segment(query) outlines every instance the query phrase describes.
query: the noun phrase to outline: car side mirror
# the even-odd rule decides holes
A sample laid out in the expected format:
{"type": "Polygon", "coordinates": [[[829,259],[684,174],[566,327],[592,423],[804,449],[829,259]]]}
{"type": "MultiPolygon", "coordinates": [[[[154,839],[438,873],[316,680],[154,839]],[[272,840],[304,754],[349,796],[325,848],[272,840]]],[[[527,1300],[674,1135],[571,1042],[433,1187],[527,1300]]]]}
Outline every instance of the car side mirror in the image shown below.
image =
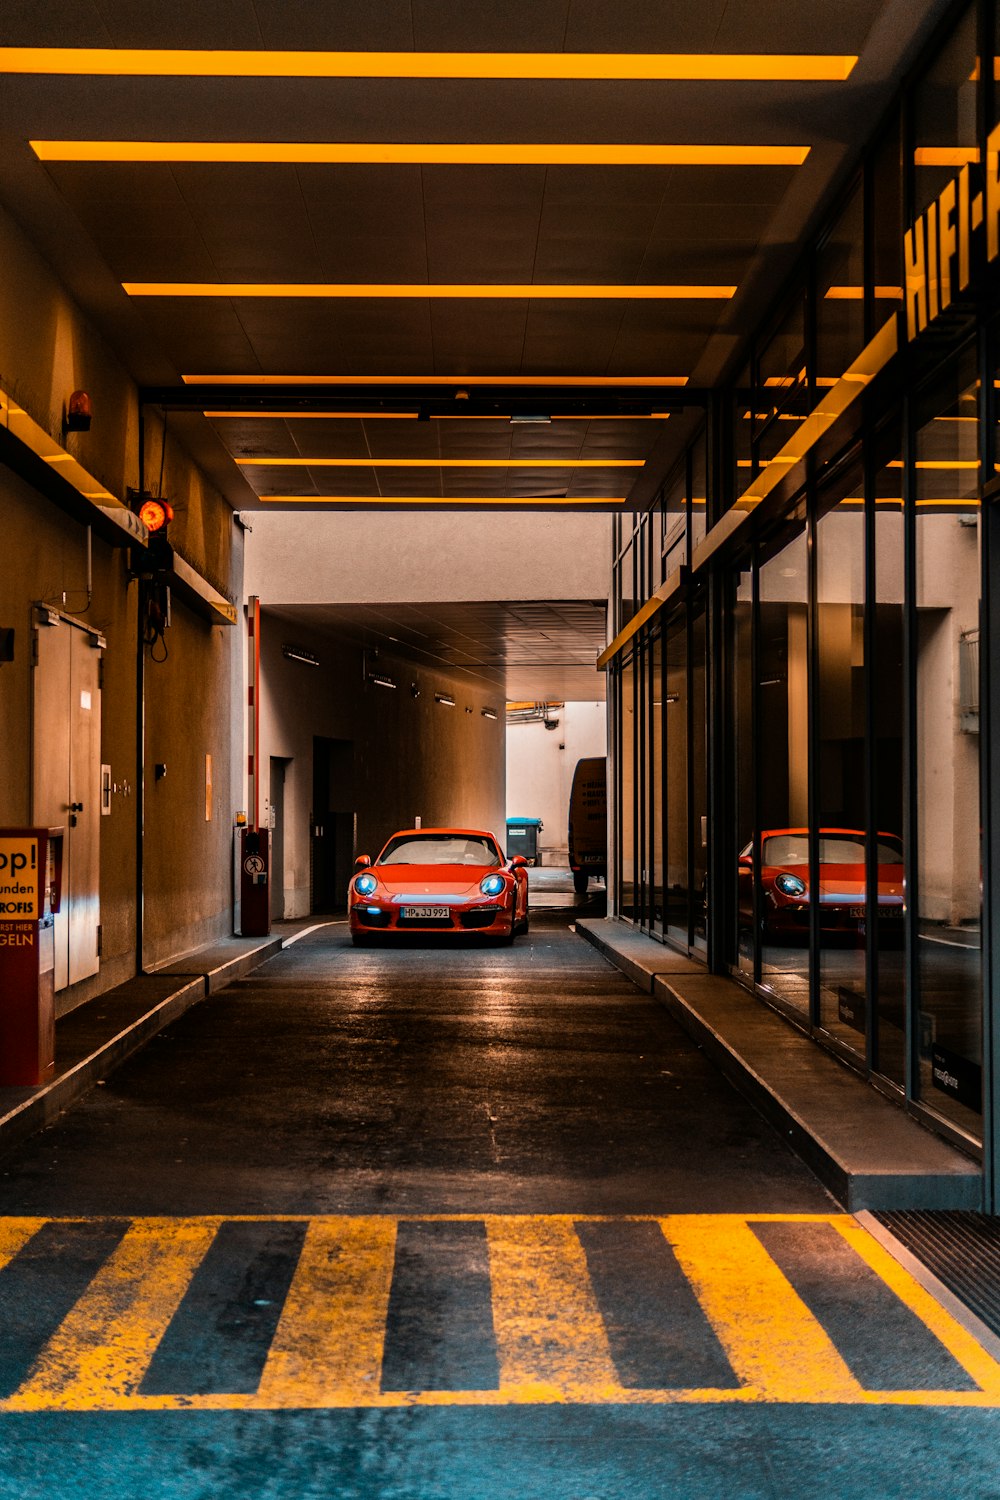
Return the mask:
{"type": "Polygon", "coordinates": [[[359,855],[355,861],[355,868],[360,869],[370,868],[372,861],[370,857],[366,855],[359,855]]]}
{"type": "Polygon", "coordinates": [[[752,871],[752,858],[748,854],[739,858],[739,867],[741,870],[752,871]]]}
{"type": "Polygon", "coordinates": [[[527,867],[527,859],[520,854],[516,854],[511,857],[509,861],[511,869],[527,867]]]}

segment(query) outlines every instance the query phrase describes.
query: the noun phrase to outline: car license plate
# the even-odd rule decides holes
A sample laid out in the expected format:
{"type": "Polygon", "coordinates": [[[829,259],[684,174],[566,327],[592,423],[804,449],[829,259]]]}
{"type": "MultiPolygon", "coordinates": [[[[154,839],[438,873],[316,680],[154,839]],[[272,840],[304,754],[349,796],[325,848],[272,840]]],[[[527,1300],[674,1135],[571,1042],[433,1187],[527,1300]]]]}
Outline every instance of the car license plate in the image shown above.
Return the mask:
{"type": "Polygon", "coordinates": [[[401,914],[404,918],[416,920],[425,919],[448,919],[450,915],[450,908],[443,906],[406,906],[402,908],[401,914]]]}

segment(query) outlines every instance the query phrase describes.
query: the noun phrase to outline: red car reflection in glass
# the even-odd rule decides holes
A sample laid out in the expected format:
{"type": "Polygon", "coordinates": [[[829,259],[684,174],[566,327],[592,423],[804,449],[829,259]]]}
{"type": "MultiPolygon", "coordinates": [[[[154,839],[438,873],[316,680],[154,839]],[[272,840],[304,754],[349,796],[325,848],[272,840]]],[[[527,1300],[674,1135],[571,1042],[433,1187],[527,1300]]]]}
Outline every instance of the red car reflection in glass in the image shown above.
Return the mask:
{"type": "Polygon", "coordinates": [[[391,837],[374,863],[366,856],[359,856],[349,890],[349,923],[354,944],[361,944],[381,935],[477,934],[509,941],[528,928],[528,883],[526,861],[521,855],[506,861],[494,834],[481,830],[439,828],[403,830],[391,837]]]}
{"type": "MultiPolygon", "coordinates": [[[[764,940],[808,942],[811,903],[808,829],[790,828],[764,831],[761,836],[761,923],[764,940]]],[[[868,915],[866,896],[866,836],[858,830],[833,828],[819,829],[819,894],[820,928],[822,937],[851,936],[863,939],[868,915]]],[[[895,933],[901,941],[904,898],[904,874],[902,844],[897,836],[879,833],[877,845],[877,912],[879,924],[888,937],[895,933]]],[[[739,913],[742,926],[753,924],[753,872],[752,845],[748,845],[739,855],[739,913]]]]}

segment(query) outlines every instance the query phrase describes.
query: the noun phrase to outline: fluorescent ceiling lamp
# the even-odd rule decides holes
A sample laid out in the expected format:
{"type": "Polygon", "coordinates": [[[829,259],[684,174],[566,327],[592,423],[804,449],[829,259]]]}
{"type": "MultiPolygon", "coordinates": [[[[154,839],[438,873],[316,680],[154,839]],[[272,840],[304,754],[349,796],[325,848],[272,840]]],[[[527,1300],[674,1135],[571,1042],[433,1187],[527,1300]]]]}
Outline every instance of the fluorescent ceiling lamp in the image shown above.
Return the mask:
{"type": "Polygon", "coordinates": [[[461,388],[476,385],[504,387],[590,387],[598,389],[637,386],[681,387],[687,384],[688,376],[664,375],[567,375],[561,376],[522,374],[518,375],[396,375],[392,374],[366,375],[325,374],[319,375],[283,375],[253,373],[245,375],[185,374],[180,377],[185,384],[256,386],[452,386],[461,388]]]}
{"type": "Polygon", "coordinates": [[[498,714],[496,710],[491,708],[483,708],[481,711],[482,716],[487,719],[494,721],[498,719],[498,714]]]}
{"type": "Polygon", "coordinates": [[[333,164],[655,166],[799,166],[806,160],[810,147],[797,145],[766,146],[727,144],[670,145],[545,143],[539,144],[495,143],[294,142],[70,140],[34,140],[28,143],[41,161],[232,164],[236,163],[316,165],[333,164]]]}
{"type": "MultiPolygon", "coordinates": [[[[839,300],[862,301],[864,296],[863,286],[836,285],[828,288],[824,295],[826,300],[839,300]]],[[[885,285],[873,287],[873,295],[876,300],[903,300],[904,294],[902,287],[885,285]]]]}
{"type": "Polygon", "coordinates": [[[285,644],[282,648],[282,656],[288,659],[312,666],[320,665],[318,656],[304,648],[285,644]]]}
{"type": "Polygon", "coordinates": [[[445,706],[455,706],[455,699],[449,695],[441,693],[435,693],[434,697],[436,702],[445,706]]]}
{"type": "Polygon", "coordinates": [[[374,673],[369,673],[367,680],[374,685],[384,687],[390,689],[396,689],[397,685],[396,681],[386,674],[374,673]]]}
{"type": "Polygon", "coordinates": [[[512,414],[509,418],[509,425],[551,424],[551,416],[544,414],[512,414]]]}
{"type": "Polygon", "coordinates": [[[695,284],[691,285],[651,284],[487,284],[469,283],[433,284],[286,283],[170,282],[123,282],[123,290],[132,297],[207,298],[297,298],[330,299],[345,298],[424,299],[665,300],[730,300],[737,290],[735,285],[695,284]]]}
{"type": "Polygon", "coordinates": [[[917,147],[914,152],[914,163],[918,166],[949,167],[958,167],[979,162],[979,152],[977,147],[950,146],[946,147],[917,147]]]}
{"type": "Polygon", "coordinates": [[[856,65],[857,55],[817,54],[629,53],[294,51],[36,47],[0,47],[0,73],[130,76],[221,77],[405,78],[759,81],[844,81],[856,65]]]}
{"type": "MultiPolygon", "coordinates": [[[[276,420],[291,421],[324,419],[368,421],[373,420],[416,420],[417,412],[359,412],[346,410],[294,411],[242,409],[244,410],[204,410],[202,414],[210,420],[276,420]]],[[[559,414],[546,418],[517,415],[450,412],[428,414],[429,420],[455,420],[495,422],[507,424],[517,423],[579,421],[669,421],[670,412],[559,414]]]]}
{"type": "Polygon", "coordinates": [[[368,456],[361,458],[337,458],[267,457],[239,458],[235,461],[243,467],[278,467],[449,468],[595,468],[602,469],[632,467],[644,467],[645,459],[623,459],[619,460],[597,459],[503,458],[499,459],[459,458],[382,458],[368,456]]]}

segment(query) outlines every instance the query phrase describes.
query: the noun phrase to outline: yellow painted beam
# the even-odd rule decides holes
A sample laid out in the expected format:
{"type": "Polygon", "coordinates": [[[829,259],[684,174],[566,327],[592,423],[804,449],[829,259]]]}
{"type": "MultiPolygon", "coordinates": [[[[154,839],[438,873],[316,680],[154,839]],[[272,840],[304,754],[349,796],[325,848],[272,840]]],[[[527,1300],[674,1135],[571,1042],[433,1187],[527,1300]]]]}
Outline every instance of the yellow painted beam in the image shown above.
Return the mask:
{"type": "Polygon", "coordinates": [[[526,373],[517,375],[473,375],[465,374],[443,375],[353,375],[335,374],[287,375],[258,373],[244,374],[184,374],[180,377],[185,384],[255,386],[443,386],[460,388],[478,386],[515,387],[527,389],[554,387],[580,387],[597,389],[631,387],[682,387],[688,383],[688,376],[666,375],[579,375],[549,376],[526,373]]]}

